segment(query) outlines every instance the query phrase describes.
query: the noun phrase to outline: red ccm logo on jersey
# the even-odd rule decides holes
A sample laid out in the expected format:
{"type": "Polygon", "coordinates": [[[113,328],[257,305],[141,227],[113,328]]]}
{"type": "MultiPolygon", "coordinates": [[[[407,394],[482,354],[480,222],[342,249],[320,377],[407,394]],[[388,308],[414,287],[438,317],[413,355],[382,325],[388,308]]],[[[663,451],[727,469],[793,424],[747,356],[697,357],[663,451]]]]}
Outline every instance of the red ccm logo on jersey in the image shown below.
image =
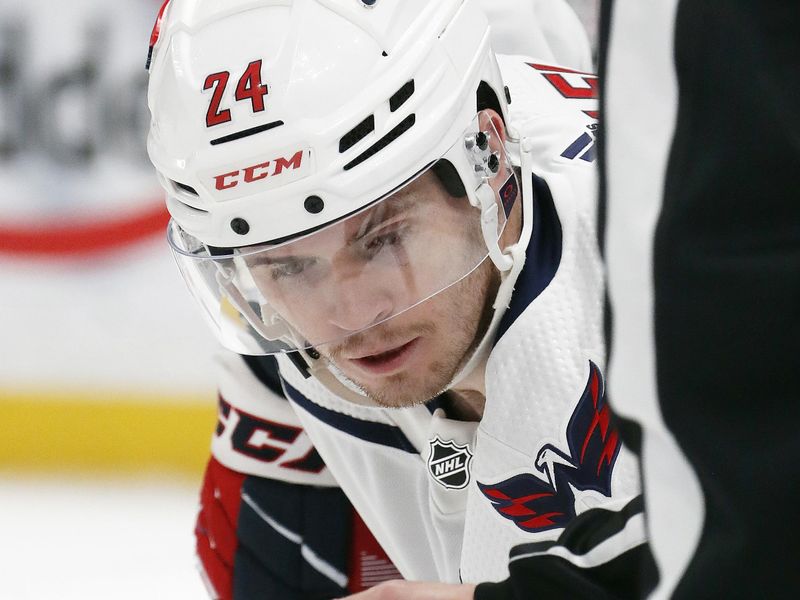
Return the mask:
{"type": "Polygon", "coordinates": [[[218,419],[215,433],[215,437],[226,436],[230,441],[230,447],[232,451],[263,463],[270,463],[281,468],[299,471],[311,474],[318,474],[325,468],[325,464],[300,427],[257,417],[231,405],[220,395],[218,399],[218,419]]]}
{"type": "Polygon", "coordinates": [[[280,157],[217,175],[213,176],[216,190],[222,191],[236,187],[240,183],[249,184],[269,178],[277,177],[288,171],[302,170],[305,152],[303,150],[299,150],[289,157],[280,157]]]}

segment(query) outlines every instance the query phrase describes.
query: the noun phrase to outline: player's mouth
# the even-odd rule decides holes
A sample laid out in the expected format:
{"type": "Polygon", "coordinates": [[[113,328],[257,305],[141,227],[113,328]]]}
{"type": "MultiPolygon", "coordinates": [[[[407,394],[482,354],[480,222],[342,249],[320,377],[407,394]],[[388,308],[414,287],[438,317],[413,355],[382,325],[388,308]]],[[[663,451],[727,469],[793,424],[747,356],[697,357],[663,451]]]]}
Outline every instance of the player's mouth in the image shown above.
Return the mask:
{"type": "Polygon", "coordinates": [[[416,337],[411,340],[403,344],[386,349],[377,349],[369,352],[359,353],[361,355],[347,359],[365,373],[372,375],[388,375],[396,372],[400,370],[408,363],[419,344],[421,337],[416,337]]]}

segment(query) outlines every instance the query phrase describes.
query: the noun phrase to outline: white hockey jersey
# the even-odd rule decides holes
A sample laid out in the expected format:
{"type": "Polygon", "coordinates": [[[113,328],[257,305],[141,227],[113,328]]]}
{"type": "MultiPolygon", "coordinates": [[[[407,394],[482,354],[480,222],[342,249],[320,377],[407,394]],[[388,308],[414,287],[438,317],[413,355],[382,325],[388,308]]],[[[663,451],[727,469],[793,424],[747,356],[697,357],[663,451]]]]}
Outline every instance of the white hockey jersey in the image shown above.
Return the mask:
{"type": "Polygon", "coordinates": [[[395,564],[407,579],[458,582],[499,581],[508,575],[509,550],[522,544],[555,539],[568,520],[594,506],[620,507],[638,493],[638,477],[634,457],[621,447],[603,396],[602,274],[595,232],[596,206],[595,173],[596,77],[518,56],[497,57],[511,95],[509,133],[524,139],[532,157],[532,171],[521,175],[533,180],[534,196],[521,198],[534,227],[526,248],[526,260],[504,313],[486,366],[486,409],[479,424],[448,419],[435,401],[408,409],[388,409],[353,404],[333,395],[315,379],[306,379],[285,355],[278,358],[285,393],[294,409],[263,385],[236,354],[221,356],[220,391],[226,403],[211,450],[225,466],[247,473],[313,485],[340,485],[395,564]],[[284,424],[293,430],[247,428],[249,415],[284,424]],[[327,467],[313,457],[315,447],[327,467]]]}

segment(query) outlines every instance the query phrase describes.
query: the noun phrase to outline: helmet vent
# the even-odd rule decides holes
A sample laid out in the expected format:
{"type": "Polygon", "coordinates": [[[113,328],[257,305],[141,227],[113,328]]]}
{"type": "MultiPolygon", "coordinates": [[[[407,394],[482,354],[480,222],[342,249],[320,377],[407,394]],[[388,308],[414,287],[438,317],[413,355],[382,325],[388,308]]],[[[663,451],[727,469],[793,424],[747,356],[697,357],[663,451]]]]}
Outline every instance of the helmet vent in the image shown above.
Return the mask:
{"type": "Polygon", "coordinates": [[[196,190],[192,187],[186,184],[181,183],[173,180],[172,183],[178,188],[194,196],[199,196],[196,190]]]}
{"type": "Polygon", "coordinates": [[[208,214],[208,211],[191,205],[179,197],[172,196],[168,199],[171,201],[177,202],[183,210],[185,210],[192,214],[197,215],[204,215],[208,214]]]}
{"type": "Polygon", "coordinates": [[[411,128],[415,122],[415,114],[411,113],[384,136],[374,144],[361,154],[344,166],[343,170],[347,171],[360,164],[379,152],[411,128]]]}
{"type": "Polygon", "coordinates": [[[349,149],[364,138],[375,129],[374,115],[370,115],[343,136],[339,142],[339,152],[342,153],[349,149]]]}
{"type": "Polygon", "coordinates": [[[414,80],[412,79],[405,84],[389,98],[390,111],[394,112],[408,100],[413,95],[415,88],[414,80]]]}

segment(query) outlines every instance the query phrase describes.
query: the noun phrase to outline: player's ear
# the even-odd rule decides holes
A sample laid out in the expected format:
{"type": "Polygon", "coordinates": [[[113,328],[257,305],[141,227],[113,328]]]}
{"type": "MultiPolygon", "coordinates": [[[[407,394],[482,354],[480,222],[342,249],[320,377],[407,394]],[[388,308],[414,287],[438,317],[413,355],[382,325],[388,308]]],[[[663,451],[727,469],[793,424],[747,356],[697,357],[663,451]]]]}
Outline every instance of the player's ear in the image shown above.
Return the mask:
{"type": "Polygon", "coordinates": [[[480,111],[479,116],[479,122],[481,130],[496,131],[499,139],[495,141],[494,145],[490,139],[490,144],[493,150],[499,150],[500,148],[494,146],[499,146],[499,140],[506,140],[506,134],[505,125],[501,116],[495,110],[488,108],[480,111]]]}
{"type": "Polygon", "coordinates": [[[501,161],[506,161],[505,150],[503,143],[506,138],[506,132],[505,125],[502,118],[499,113],[492,109],[482,109],[479,114],[479,124],[481,131],[490,132],[489,143],[492,152],[498,152],[501,161]]]}

